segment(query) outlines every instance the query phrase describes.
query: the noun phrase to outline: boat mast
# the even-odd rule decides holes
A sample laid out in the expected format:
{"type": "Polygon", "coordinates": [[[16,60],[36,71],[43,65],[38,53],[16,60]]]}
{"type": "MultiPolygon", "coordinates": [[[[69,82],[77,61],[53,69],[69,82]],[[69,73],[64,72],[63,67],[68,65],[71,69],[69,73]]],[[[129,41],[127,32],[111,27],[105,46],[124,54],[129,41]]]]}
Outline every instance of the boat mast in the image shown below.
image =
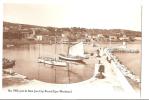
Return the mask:
{"type": "Polygon", "coordinates": [[[54,67],[55,73],[55,84],[56,82],[56,66],[54,67]]]}
{"type": "Polygon", "coordinates": [[[39,58],[40,56],[40,43],[39,45],[39,58]]]}
{"type": "Polygon", "coordinates": [[[69,52],[70,46],[70,39],[68,37],[68,45],[67,56],[69,56],[69,52]]]}
{"type": "Polygon", "coordinates": [[[57,29],[55,29],[55,53],[54,57],[55,55],[55,61],[56,59],[56,44],[57,46],[56,41],[56,35],[57,29]]]}
{"type": "Polygon", "coordinates": [[[39,58],[40,56],[40,44],[41,46],[40,41],[42,41],[42,36],[38,36],[38,40],[39,48],[39,58]]]}
{"type": "Polygon", "coordinates": [[[110,49],[111,47],[111,36],[110,38],[111,34],[111,30],[110,32],[110,37],[109,35],[110,39],[109,37],[110,41],[110,49]]]}
{"type": "Polygon", "coordinates": [[[72,35],[72,30],[70,28],[70,32],[67,37],[68,39],[68,45],[67,56],[69,56],[70,43],[71,33],[72,35]]]}
{"type": "MultiPolygon", "coordinates": [[[[54,55],[55,53],[54,58],[56,62],[56,35],[57,29],[55,29],[55,50],[54,55]]],[[[56,66],[54,66],[55,74],[55,84],[56,82],[56,66]]]]}
{"type": "Polygon", "coordinates": [[[122,30],[123,37],[123,41],[122,45],[126,48],[126,39],[125,41],[126,33],[125,35],[124,30],[122,30]]]}
{"type": "Polygon", "coordinates": [[[62,51],[61,52],[65,51],[64,50],[63,45],[64,47],[63,42],[64,42],[63,38],[65,37],[64,34],[61,34],[61,39],[62,37],[61,41],[61,45],[62,51]]]}
{"type": "Polygon", "coordinates": [[[67,63],[68,69],[68,81],[70,85],[70,71],[69,66],[70,68],[69,63],[67,63]]]}

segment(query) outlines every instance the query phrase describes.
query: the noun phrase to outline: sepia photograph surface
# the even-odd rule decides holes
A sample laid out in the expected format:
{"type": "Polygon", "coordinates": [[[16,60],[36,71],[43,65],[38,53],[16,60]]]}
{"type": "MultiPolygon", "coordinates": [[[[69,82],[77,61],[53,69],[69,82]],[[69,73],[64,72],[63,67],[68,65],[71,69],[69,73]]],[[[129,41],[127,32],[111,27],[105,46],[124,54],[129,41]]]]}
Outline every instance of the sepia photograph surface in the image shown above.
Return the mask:
{"type": "MultiPolygon", "coordinates": [[[[4,0],[3,5],[3,25],[2,29],[3,33],[2,52],[2,87],[3,93],[8,94],[19,94],[17,98],[18,98],[29,93],[34,99],[36,94],[40,98],[63,99],[82,99],[123,98],[121,99],[130,98],[141,98],[141,61],[142,51],[141,47],[142,39],[141,21],[142,11],[141,0],[35,0],[4,0]]],[[[10,98],[14,96],[10,95],[10,98]]]]}

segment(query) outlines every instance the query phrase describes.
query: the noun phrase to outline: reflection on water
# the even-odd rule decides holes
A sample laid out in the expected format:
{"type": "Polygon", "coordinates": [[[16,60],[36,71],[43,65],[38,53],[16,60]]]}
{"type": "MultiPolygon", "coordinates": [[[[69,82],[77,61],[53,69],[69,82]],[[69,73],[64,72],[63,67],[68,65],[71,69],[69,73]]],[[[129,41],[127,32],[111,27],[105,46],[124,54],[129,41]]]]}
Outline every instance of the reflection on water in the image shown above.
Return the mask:
{"type": "Polygon", "coordinates": [[[48,65],[47,64],[37,63],[37,59],[40,55],[41,56],[58,57],[54,55],[56,54],[57,55],[61,53],[66,54],[67,52],[67,45],[63,44],[58,44],[55,48],[55,45],[41,44],[36,44],[34,45],[24,45],[19,47],[4,49],[3,52],[3,56],[10,59],[14,59],[16,60],[16,64],[14,68],[14,71],[21,74],[26,76],[30,79],[35,79],[40,80],[45,82],[54,83],[71,83],[78,82],[91,78],[93,74],[94,68],[94,64],[86,64],[88,65],[80,64],[69,64],[69,67],[60,67],[48,65]],[[56,47],[56,52],[55,50],[56,47]]]}
{"type": "MultiPolygon", "coordinates": [[[[95,60],[95,58],[85,59],[84,61],[88,64],[75,64],[70,63],[69,66],[70,67],[53,67],[50,65],[43,64],[41,63],[37,63],[37,59],[40,55],[41,56],[58,57],[54,55],[56,54],[57,55],[61,53],[65,55],[68,51],[68,46],[65,44],[58,44],[56,47],[53,43],[53,45],[43,44],[35,44],[33,45],[23,45],[19,47],[11,48],[4,49],[3,54],[3,56],[10,59],[14,59],[16,60],[16,64],[14,68],[15,72],[19,73],[26,76],[30,79],[35,79],[40,80],[45,82],[54,83],[73,83],[78,82],[89,79],[90,78],[93,76],[95,60]]],[[[115,53],[115,55],[119,58],[121,62],[137,75],[139,77],[140,77],[141,61],[141,44],[140,43],[136,44],[128,44],[128,48],[140,49],[140,53],[136,54],[137,53],[132,54],[128,53],[115,53]]],[[[85,52],[90,52],[88,53],[94,52],[99,48],[97,47],[89,47],[89,45],[85,45],[85,52]]],[[[105,47],[110,46],[107,44],[100,44],[99,46],[105,47]]],[[[121,45],[120,44],[111,44],[112,47],[116,47],[121,45]]]]}

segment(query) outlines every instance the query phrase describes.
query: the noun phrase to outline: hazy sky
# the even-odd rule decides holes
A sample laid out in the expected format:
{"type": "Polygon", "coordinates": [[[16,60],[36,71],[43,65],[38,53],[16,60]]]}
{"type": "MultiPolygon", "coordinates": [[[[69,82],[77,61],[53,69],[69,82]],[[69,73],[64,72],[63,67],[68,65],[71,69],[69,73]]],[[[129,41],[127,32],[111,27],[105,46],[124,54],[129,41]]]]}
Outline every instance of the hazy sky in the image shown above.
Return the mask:
{"type": "Polygon", "coordinates": [[[3,11],[4,15],[4,21],[14,22],[19,23],[29,24],[45,26],[62,27],[81,27],[90,28],[109,29],[114,28],[118,29],[119,28],[123,29],[127,29],[139,31],[141,30],[141,0],[5,0],[4,3],[3,7],[4,7],[3,11]]]}

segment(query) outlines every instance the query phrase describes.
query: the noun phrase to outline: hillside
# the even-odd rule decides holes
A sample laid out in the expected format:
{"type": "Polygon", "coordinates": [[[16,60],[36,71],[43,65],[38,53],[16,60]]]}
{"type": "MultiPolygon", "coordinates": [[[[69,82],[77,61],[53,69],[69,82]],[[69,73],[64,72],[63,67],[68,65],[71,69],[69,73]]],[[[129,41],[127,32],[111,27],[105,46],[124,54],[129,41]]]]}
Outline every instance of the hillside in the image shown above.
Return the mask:
{"type": "Polygon", "coordinates": [[[20,32],[25,30],[29,32],[33,29],[37,30],[36,31],[36,35],[37,34],[43,35],[41,34],[52,36],[56,34],[56,35],[61,36],[62,34],[71,35],[69,34],[77,36],[81,38],[81,37],[85,37],[85,35],[96,36],[99,34],[103,34],[104,36],[108,36],[107,37],[112,35],[113,36],[117,36],[121,37],[124,33],[127,36],[139,37],[143,36],[141,34],[141,32],[129,30],[119,29],[90,29],[77,27],[65,28],[48,27],[39,26],[33,25],[23,24],[13,23],[7,22],[3,22],[3,29],[4,39],[7,32],[7,35],[10,35],[14,33],[17,34],[18,34],[22,33],[20,32]]]}

